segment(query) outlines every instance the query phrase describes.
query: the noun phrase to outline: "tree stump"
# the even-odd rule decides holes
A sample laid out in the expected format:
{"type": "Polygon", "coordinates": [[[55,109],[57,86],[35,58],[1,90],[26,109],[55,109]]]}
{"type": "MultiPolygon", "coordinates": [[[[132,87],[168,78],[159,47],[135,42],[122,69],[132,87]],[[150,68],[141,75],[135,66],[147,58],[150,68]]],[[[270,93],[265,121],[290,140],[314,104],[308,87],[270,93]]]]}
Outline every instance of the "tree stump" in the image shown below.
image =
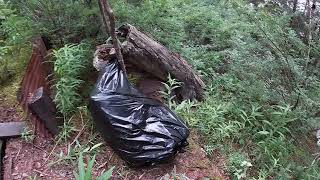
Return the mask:
{"type": "Polygon", "coordinates": [[[169,73],[174,78],[183,83],[182,87],[178,89],[177,96],[183,100],[188,99],[193,99],[202,100],[203,98],[205,85],[199,76],[193,71],[191,66],[178,54],[172,52],[164,46],[136,29],[135,27],[129,24],[121,26],[118,30],[118,35],[126,39],[122,44],[122,51],[124,58],[124,62],[132,64],[136,67],[152,75],[162,81],[166,81],[169,73]]]}

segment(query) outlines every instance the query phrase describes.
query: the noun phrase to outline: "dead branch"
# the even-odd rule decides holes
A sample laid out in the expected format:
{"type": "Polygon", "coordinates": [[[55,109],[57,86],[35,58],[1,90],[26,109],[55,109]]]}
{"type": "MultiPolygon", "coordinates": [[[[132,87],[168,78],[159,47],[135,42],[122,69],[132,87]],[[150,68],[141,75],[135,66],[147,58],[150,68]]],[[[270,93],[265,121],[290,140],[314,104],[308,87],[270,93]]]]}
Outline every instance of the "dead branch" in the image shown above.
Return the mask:
{"type": "Polygon", "coordinates": [[[113,44],[115,49],[118,62],[125,75],[126,75],[126,71],[123,58],[121,51],[121,48],[116,34],[115,27],[115,17],[112,9],[108,1],[109,0],[99,0],[99,4],[105,26],[109,28],[109,33],[112,39],[113,44]],[[106,20],[109,19],[109,22],[106,20]]]}

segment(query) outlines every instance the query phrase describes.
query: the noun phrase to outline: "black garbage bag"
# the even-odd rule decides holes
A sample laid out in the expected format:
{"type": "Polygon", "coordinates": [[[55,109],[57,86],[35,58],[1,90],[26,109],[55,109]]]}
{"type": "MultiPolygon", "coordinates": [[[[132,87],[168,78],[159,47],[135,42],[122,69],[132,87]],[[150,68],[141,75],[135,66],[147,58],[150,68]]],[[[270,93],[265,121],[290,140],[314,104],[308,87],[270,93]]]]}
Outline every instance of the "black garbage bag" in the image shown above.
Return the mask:
{"type": "Polygon", "coordinates": [[[124,75],[117,62],[113,62],[106,66],[102,72],[90,97],[89,109],[93,117],[96,126],[104,138],[118,155],[132,166],[138,166],[151,165],[157,163],[165,162],[173,158],[176,153],[188,144],[186,139],[189,135],[189,130],[182,120],[178,117],[167,107],[156,100],[150,99],[141,93],[129,83],[128,79],[124,75]]]}

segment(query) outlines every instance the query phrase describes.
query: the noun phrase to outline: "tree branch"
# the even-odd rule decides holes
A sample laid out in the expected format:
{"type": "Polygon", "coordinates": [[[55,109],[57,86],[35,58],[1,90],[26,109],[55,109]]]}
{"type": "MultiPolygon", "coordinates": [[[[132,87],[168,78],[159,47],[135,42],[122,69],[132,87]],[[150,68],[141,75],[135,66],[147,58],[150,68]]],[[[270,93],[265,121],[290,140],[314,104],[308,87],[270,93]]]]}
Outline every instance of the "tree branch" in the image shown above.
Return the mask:
{"type": "Polygon", "coordinates": [[[101,0],[98,0],[98,2],[99,6],[103,21],[105,28],[105,29],[107,36],[109,36],[109,32],[110,34],[109,29],[110,25],[107,19],[107,15],[103,8],[103,4],[101,0]]]}
{"type": "Polygon", "coordinates": [[[115,49],[118,62],[125,75],[126,75],[126,71],[124,63],[123,56],[121,52],[121,49],[118,38],[117,37],[115,29],[115,17],[108,0],[99,0],[99,4],[101,12],[103,17],[103,21],[104,21],[106,27],[109,28],[109,31],[108,31],[112,39],[113,44],[115,49]],[[109,19],[109,22],[106,20],[109,19]]]}

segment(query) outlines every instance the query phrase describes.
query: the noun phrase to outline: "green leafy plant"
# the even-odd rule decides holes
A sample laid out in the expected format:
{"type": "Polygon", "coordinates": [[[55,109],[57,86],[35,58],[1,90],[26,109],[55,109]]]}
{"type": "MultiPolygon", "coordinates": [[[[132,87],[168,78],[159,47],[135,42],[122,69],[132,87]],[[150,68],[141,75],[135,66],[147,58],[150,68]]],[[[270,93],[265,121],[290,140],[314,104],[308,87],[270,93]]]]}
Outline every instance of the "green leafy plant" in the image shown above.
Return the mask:
{"type": "Polygon", "coordinates": [[[21,138],[26,142],[29,143],[33,141],[35,137],[34,132],[26,127],[27,128],[24,128],[21,134],[21,138]]]}
{"type": "Polygon", "coordinates": [[[54,67],[54,72],[58,79],[55,85],[56,93],[54,100],[56,103],[58,110],[66,116],[67,115],[74,111],[81,101],[81,98],[78,91],[81,86],[83,82],[81,78],[82,73],[85,71],[89,61],[88,55],[88,45],[84,44],[80,44],[78,45],[66,45],[58,50],[54,50],[53,54],[55,58],[54,67]]]}
{"type": "Polygon", "coordinates": [[[6,83],[16,75],[23,69],[25,65],[25,61],[29,58],[30,48],[28,47],[29,43],[28,40],[33,36],[34,32],[31,27],[30,21],[26,18],[24,16],[20,16],[17,11],[13,8],[9,2],[5,1],[0,1],[0,85],[4,85],[6,83]],[[15,59],[14,61],[11,59],[15,59]]]}
{"type": "MultiPolygon", "coordinates": [[[[270,1],[222,0],[215,1],[203,0],[160,0],[146,1],[111,0],[118,24],[130,23],[153,37],[170,49],[180,53],[202,77],[206,84],[206,96],[203,102],[183,101],[180,105],[174,102],[174,92],[180,85],[170,76],[162,94],[166,100],[166,103],[188,122],[190,126],[200,131],[205,138],[205,151],[209,157],[213,151],[220,151],[227,159],[226,169],[233,178],[252,179],[316,179],[319,175],[320,169],[318,163],[312,163],[315,157],[305,138],[313,139],[310,132],[319,128],[320,86],[319,62],[320,56],[320,36],[318,27],[319,12],[316,8],[310,19],[307,14],[296,10],[293,14],[292,5],[293,1],[274,0],[270,1]],[[247,156],[238,152],[247,152],[247,156]]],[[[92,1],[69,0],[50,1],[29,0],[25,1],[11,0],[1,8],[1,47],[0,51],[4,64],[4,75],[13,70],[14,65],[10,59],[15,59],[16,51],[30,33],[30,19],[34,29],[50,39],[55,47],[62,47],[67,43],[84,41],[98,44],[100,31],[97,19],[98,5],[92,1]]],[[[59,110],[69,115],[76,109],[72,106],[81,101],[77,90],[82,85],[81,78],[74,76],[73,71],[81,72],[82,66],[69,68],[73,65],[66,60],[57,61],[57,87],[56,103],[59,104],[59,110]]],[[[86,145],[77,148],[77,153],[85,149],[86,145]]],[[[74,56],[82,53],[74,51],[74,56]]],[[[70,157],[77,159],[76,154],[70,157]]],[[[66,52],[61,50],[62,56],[66,52]]]]}
{"type": "Polygon", "coordinates": [[[174,104],[174,100],[176,96],[175,94],[174,96],[174,90],[180,87],[182,83],[177,81],[176,79],[172,78],[170,74],[169,74],[167,78],[168,79],[166,83],[161,82],[164,86],[165,90],[159,92],[166,101],[166,102],[170,109],[171,108],[172,108],[175,103],[174,104]]]}
{"type": "Polygon", "coordinates": [[[177,173],[176,166],[174,166],[173,171],[172,169],[171,173],[169,173],[160,178],[160,180],[172,180],[170,179],[177,180],[190,180],[190,178],[189,178],[184,174],[177,173]]]}
{"type": "Polygon", "coordinates": [[[232,174],[236,179],[243,179],[247,177],[247,172],[249,168],[253,166],[248,160],[248,158],[246,158],[244,154],[238,153],[231,153],[228,159],[227,164],[227,168],[232,174]]]}
{"type": "Polygon", "coordinates": [[[62,127],[60,127],[60,131],[61,130],[57,138],[59,142],[60,141],[67,141],[73,133],[77,131],[76,128],[72,125],[72,121],[74,117],[75,116],[73,116],[68,119],[69,120],[65,119],[65,121],[63,123],[62,127]]]}
{"type": "Polygon", "coordinates": [[[55,154],[57,159],[48,164],[50,165],[48,166],[52,166],[56,164],[74,164],[74,161],[78,158],[80,154],[86,154],[92,156],[99,152],[99,148],[104,144],[102,143],[98,143],[91,146],[87,144],[81,145],[77,140],[75,144],[68,144],[66,152],[60,151],[62,152],[58,153],[55,154]]]}
{"type": "Polygon", "coordinates": [[[11,6],[17,9],[17,13],[22,15],[31,21],[33,29],[37,31],[38,34],[44,35],[50,40],[54,47],[61,47],[69,43],[79,43],[85,39],[91,41],[90,39],[96,39],[96,36],[100,34],[100,23],[91,23],[99,20],[99,9],[97,5],[93,1],[75,0],[58,0],[54,1],[50,0],[28,0],[24,1],[14,0],[9,0],[11,6]]]}
{"type": "MultiPolygon", "coordinates": [[[[75,172],[74,175],[76,179],[77,180],[91,180],[93,179],[92,174],[93,167],[95,162],[95,157],[94,155],[92,159],[88,159],[88,162],[86,167],[85,167],[83,154],[81,152],[78,159],[78,173],[75,172]]],[[[108,180],[112,175],[112,174],[114,167],[112,167],[107,171],[103,172],[101,176],[95,178],[98,180],[108,180]]]]}
{"type": "Polygon", "coordinates": [[[33,176],[29,176],[28,179],[29,180],[37,180],[37,175],[33,176]]]}

